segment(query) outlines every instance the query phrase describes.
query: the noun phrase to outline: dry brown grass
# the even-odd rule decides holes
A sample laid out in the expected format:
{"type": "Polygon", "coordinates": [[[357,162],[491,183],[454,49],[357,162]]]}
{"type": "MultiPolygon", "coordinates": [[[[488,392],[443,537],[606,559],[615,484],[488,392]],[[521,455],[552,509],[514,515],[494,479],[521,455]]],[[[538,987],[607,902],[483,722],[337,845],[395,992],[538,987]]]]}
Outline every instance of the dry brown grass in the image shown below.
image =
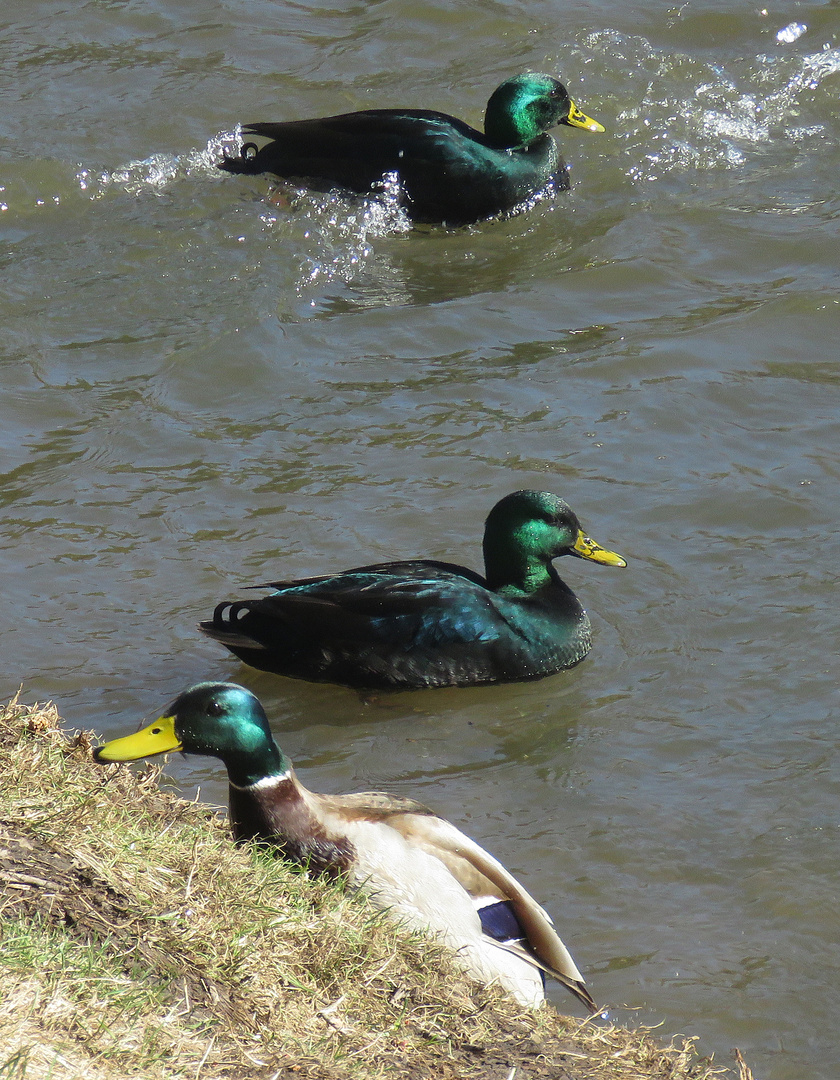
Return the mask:
{"type": "Polygon", "coordinates": [[[652,1080],[710,1080],[727,1072],[697,1059],[689,1043],[664,1047],[648,1034],[559,1016],[550,1008],[526,1014],[495,992],[465,981],[433,941],[403,932],[364,901],[254,849],[235,849],[219,814],[160,791],[156,767],[138,771],[92,764],[88,734],[66,736],[54,707],[26,707],[15,701],[0,710],[0,934],[0,1080],[116,1080],[133,1076],[150,1080],[301,1077],[316,1080],[492,1080],[652,1080]]]}

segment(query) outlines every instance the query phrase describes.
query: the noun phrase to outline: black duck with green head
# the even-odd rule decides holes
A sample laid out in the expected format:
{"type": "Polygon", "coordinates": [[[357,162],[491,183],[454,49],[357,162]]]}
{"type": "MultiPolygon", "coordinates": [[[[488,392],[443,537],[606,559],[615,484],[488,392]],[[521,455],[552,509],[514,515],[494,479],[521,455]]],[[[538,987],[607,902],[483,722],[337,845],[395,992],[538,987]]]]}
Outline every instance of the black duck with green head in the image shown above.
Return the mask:
{"type": "Polygon", "coordinates": [[[542,678],[579,663],[590,649],[590,620],[574,593],[560,578],[551,561],[565,554],[612,566],[625,567],[625,561],[585,536],[573,511],[564,501],[551,493],[524,490],[506,496],[489,512],[484,535],[485,578],[463,566],[431,560],[402,561],[359,567],[340,574],[264,585],[277,591],[264,599],[221,602],[200,629],[253,667],[296,678],[337,683],[360,688],[410,688],[475,685],[542,678]]]}
{"type": "Polygon", "coordinates": [[[396,915],[408,927],[433,933],[453,950],[455,960],[480,982],[497,983],[523,1006],[536,1007],[544,1000],[543,971],[560,981],[591,1011],[597,1009],[582,976],[548,916],[521,884],[491,855],[452,824],[416,801],[379,792],[338,795],[319,794],[305,789],[273,737],[261,702],[245,688],[231,683],[200,683],[179,696],[158,720],[136,733],[95,748],[94,757],[99,763],[119,762],[171,751],[213,756],[224,761],[229,777],[230,821],[236,841],[256,840],[316,872],[344,878],[351,886],[364,889],[372,902],[396,915]]]}
{"type": "Polygon", "coordinates": [[[246,142],[239,157],[224,157],[218,167],[229,172],[251,174],[269,172],[286,179],[300,179],[316,189],[340,188],[365,195],[381,187],[385,174],[398,174],[404,207],[415,222],[466,224],[510,211],[550,185],[560,190],[569,188],[568,170],[548,129],[561,124],[601,133],[605,128],[579,111],[562,83],[547,74],[525,73],[509,79],[498,87],[487,104],[484,134],[448,114],[427,110],[377,109],[308,120],[246,125],[243,133],[273,140],[261,148],[246,142]]]}

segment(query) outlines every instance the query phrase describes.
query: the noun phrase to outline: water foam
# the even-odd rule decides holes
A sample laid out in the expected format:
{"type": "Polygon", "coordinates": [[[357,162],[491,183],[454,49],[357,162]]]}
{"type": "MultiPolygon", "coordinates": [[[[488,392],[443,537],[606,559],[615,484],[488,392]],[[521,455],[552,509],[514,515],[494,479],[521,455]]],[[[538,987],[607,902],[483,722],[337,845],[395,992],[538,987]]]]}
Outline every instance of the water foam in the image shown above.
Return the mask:
{"type": "Polygon", "coordinates": [[[91,198],[98,198],[113,190],[119,190],[135,195],[146,193],[161,194],[176,181],[195,177],[219,175],[215,164],[221,159],[225,147],[240,142],[241,132],[238,127],[232,131],[220,133],[208,141],[205,147],[193,149],[182,155],[158,153],[141,160],[130,162],[111,171],[94,172],[81,166],[75,175],[81,191],[88,193],[91,198]]]}
{"type": "MultiPolygon", "coordinates": [[[[294,290],[299,298],[333,281],[352,282],[374,254],[373,241],[381,237],[409,232],[413,225],[402,207],[402,194],[396,173],[384,176],[379,190],[364,198],[334,192],[318,193],[266,177],[249,178],[262,186],[271,185],[266,195],[254,197],[256,232],[246,229],[236,239],[253,247],[260,233],[283,241],[292,264],[298,267],[294,273],[294,290]]],[[[219,181],[228,185],[231,192],[231,212],[237,211],[236,232],[242,231],[241,186],[216,168],[225,151],[238,153],[241,145],[241,128],[214,135],[205,146],[180,155],[157,153],[106,172],[80,168],[75,175],[80,190],[94,200],[119,192],[134,196],[161,196],[179,182],[191,179],[219,181]]]]}
{"type": "Polygon", "coordinates": [[[266,197],[260,215],[263,231],[282,242],[296,266],[293,287],[298,299],[308,300],[309,306],[315,308],[318,303],[317,296],[332,282],[352,283],[356,281],[375,256],[374,241],[379,238],[408,233],[413,226],[401,204],[401,190],[396,175],[383,177],[382,189],[368,197],[356,197],[333,191],[324,193],[291,186],[279,180],[266,197]]]}
{"type": "Polygon", "coordinates": [[[778,140],[800,141],[824,131],[815,108],[815,123],[801,123],[801,118],[826,79],[840,71],[840,50],[827,45],[819,52],[797,55],[771,54],[737,58],[712,63],[680,53],[666,54],[644,40],[608,30],[589,35],[588,46],[615,66],[617,54],[623,67],[634,72],[638,88],[634,104],[618,113],[618,137],[625,142],[627,156],[637,158],[626,167],[626,174],[635,180],[655,181],[669,174],[689,171],[742,168],[757,149],[778,140]]]}

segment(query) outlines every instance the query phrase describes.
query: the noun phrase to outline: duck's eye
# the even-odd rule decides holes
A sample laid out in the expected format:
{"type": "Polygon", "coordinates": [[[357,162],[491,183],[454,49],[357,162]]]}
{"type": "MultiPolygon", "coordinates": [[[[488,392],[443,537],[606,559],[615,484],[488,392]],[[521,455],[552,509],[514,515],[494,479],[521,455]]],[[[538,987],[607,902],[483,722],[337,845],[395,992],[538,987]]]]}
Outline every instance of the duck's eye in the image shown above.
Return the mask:
{"type": "Polygon", "coordinates": [[[207,704],[206,713],[208,716],[215,717],[221,716],[224,710],[222,705],[216,701],[212,701],[207,704]]]}

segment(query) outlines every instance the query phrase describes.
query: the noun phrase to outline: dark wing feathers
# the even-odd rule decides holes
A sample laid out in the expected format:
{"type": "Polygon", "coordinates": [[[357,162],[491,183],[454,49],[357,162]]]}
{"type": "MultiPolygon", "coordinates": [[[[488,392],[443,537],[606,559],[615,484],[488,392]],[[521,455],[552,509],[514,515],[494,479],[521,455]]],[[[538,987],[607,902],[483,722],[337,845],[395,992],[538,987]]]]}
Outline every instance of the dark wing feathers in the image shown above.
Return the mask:
{"type": "Polygon", "coordinates": [[[312,158],[328,160],[358,158],[370,163],[375,155],[388,155],[389,167],[397,167],[399,150],[410,150],[411,155],[435,161],[451,152],[449,145],[454,140],[466,139],[481,145],[487,143],[484,135],[456,118],[432,111],[420,110],[369,110],[360,112],[307,120],[272,123],[256,123],[243,126],[243,133],[276,140],[276,154],[290,160],[312,158]]]}
{"type": "Polygon", "coordinates": [[[261,172],[268,171],[285,178],[298,178],[317,188],[337,186],[363,194],[377,188],[386,174],[398,173],[412,200],[419,198],[423,204],[447,178],[473,174],[480,159],[487,167],[486,152],[481,141],[484,137],[456,119],[429,112],[395,112],[380,110],[302,121],[251,124],[243,129],[245,134],[272,139],[248,159],[229,159],[221,164],[230,171],[261,172]]]}
{"type": "Polygon", "coordinates": [[[316,636],[332,641],[401,643],[428,647],[488,640],[497,633],[502,622],[495,609],[494,598],[478,575],[450,564],[421,561],[365,567],[338,575],[270,585],[278,591],[263,599],[218,605],[212,624],[202,627],[261,640],[269,632],[316,636]]]}
{"type": "Polygon", "coordinates": [[[486,581],[482,576],[466,567],[438,560],[405,560],[385,563],[370,564],[330,575],[323,575],[289,581],[270,582],[248,588],[272,588],[278,590],[287,590],[312,586],[324,586],[324,593],[332,593],[353,591],[363,587],[387,587],[396,583],[417,581],[426,584],[448,579],[457,582],[464,579],[486,589],[486,581]]]}

